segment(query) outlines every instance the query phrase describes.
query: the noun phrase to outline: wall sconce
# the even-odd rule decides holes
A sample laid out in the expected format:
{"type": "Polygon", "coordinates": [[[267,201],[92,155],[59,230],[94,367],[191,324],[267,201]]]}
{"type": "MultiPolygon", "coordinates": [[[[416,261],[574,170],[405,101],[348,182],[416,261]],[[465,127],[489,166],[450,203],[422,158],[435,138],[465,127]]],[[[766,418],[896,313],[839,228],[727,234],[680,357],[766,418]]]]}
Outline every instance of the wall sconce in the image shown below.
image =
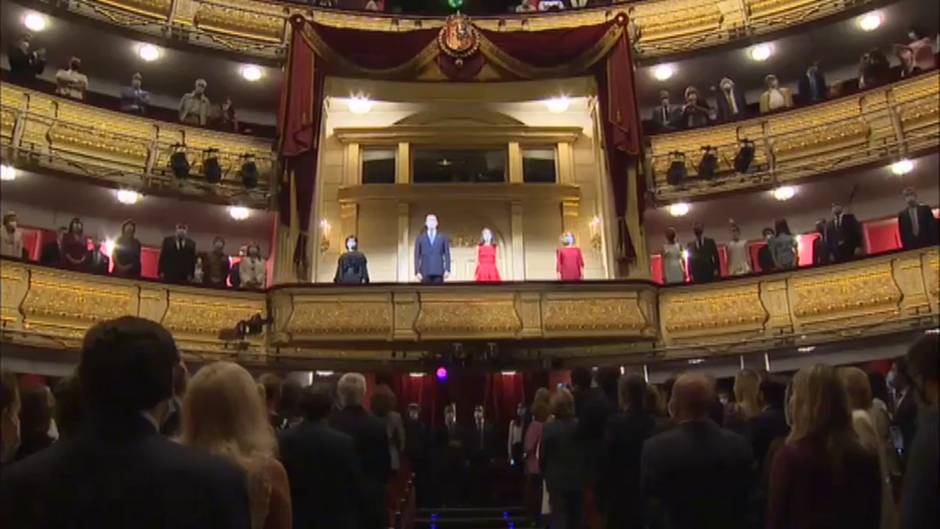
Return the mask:
{"type": "Polygon", "coordinates": [[[592,248],[596,251],[600,251],[602,246],[601,228],[601,221],[599,217],[595,215],[591,220],[589,224],[590,232],[590,240],[592,248]]]}
{"type": "Polygon", "coordinates": [[[329,238],[331,231],[332,225],[325,219],[321,219],[319,224],[320,226],[320,252],[324,253],[329,250],[330,246],[330,242],[329,238]]]}

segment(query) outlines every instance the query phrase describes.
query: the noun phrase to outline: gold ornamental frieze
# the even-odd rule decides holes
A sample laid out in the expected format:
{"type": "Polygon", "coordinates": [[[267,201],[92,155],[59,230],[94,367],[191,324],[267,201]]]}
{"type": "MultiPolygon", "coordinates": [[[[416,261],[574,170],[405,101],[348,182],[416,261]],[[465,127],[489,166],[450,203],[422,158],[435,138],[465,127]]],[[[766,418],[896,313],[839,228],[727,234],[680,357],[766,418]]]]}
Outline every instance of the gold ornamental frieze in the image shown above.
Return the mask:
{"type": "Polygon", "coordinates": [[[806,330],[837,328],[861,324],[876,324],[900,315],[901,292],[894,280],[891,261],[876,263],[858,263],[856,267],[844,269],[841,274],[813,272],[791,278],[790,292],[794,318],[799,329],[806,330]]]}
{"type": "Polygon", "coordinates": [[[441,294],[421,294],[419,311],[414,327],[421,338],[492,337],[513,337],[522,329],[522,322],[515,308],[514,296],[505,294],[488,296],[441,294]]]}
{"type": "Polygon", "coordinates": [[[660,312],[665,333],[669,339],[694,340],[715,337],[727,337],[763,334],[769,315],[761,300],[759,283],[752,280],[743,285],[710,285],[699,288],[680,287],[660,292],[660,312]]]}
{"type": "Polygon", "coordinates": [[[352,339],[360,340],[371,339],[388,339],[392,333],[392,304],[390,295],[368,296],[349,295],[340,297],[326,296],[296,297],[283,331],[293,340],[352,339]]]}
{"type": "Polygon", "coordinates": [[[639,296],[631,292],[634,295],[614,296],[599,294],[591,295],[579,294],[564,296],[553,294],[546,294],[542,301],[542,320],[546,336],[582,336],[586,337],[608,335],[646,337],[656,337],[655,321],[651,321],[651,311],[643,311],[640,306],[646,302],[639,296]]]}

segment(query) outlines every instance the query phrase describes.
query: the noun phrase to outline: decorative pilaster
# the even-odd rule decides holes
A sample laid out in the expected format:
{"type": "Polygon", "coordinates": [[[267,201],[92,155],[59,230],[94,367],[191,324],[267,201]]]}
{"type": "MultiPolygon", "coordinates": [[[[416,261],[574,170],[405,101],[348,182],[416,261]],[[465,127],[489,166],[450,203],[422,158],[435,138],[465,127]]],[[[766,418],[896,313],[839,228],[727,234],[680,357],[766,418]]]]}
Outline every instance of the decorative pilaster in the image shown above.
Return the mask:
{"type": "Polygon", "coordinates": [[[517,142],[508,142],[508,179],[511,184],[520,184],[524,183],[524,176],[522,154],[520,144],[517,142]]]}
{"type": "Polygon", "coordinates": [[[511,280],[520,281],[525,280],[525,252],[524,229],[524,213],[522,201],[513,201],[511,204],[511,234],[512,244],[511,267],[512,271],[511,280]]]}
{"type": "Polygon", "coordinates": [[[398,142],[395,168],[395,182],[398,184],[410,184],[412,179],[411,176],[410,153],[410,144],[407,142],[398,142]]]}
{"type": "Polygon", "coordinates": [[[414,272],[412,270],[413,265],[412,261],[411,250],[410,219],[410,204],[406,202],[398,202],[398,233],[397,256],[397,282],[404,283],[413,281],[414,272]]]}

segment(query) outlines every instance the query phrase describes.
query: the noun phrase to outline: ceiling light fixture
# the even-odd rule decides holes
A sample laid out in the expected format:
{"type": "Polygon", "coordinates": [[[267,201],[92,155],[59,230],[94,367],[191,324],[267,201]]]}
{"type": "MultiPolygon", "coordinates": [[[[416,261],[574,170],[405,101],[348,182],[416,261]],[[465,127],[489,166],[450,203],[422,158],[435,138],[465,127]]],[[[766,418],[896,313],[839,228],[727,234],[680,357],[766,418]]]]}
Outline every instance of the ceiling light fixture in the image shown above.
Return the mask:
{"type": "Polygon", "coordinates": [[[896,162],[891,165],[891,170],[893,174],[897,176],[901,176],[905,175],[909,173],[913,170],[914,166],[914,162],[909,159],[905,158],[896,162]]]}
{"type": "Polygon", "coordinates": [[[250,82],[254,82],[260,80],[263,76],[263,71],[259,66],[251,64],[246,64],[241,66],[239,71],[242,77],[246,80],[250,82]]]}
{"type": "Polygon", "coordinates": [[[755,61],[760,62],[766,61],[773,53],[774,49],[773,45],[769,43],[761,43],[750,48],[749,53],[750,58],[755,61]]]}
{"type": "Polygon", "coordinates": [[[668,209],[671,216],[676,217],[680,217],[685,215],[689,213],[690,209],[690,204],[685,202],[679,202],[670,205],[668,209]]]}
{"type": "Polygon", "coordinates": [[[15,167],[11,165],[4,164],[0,166],[0,180],[5,181],[14,181],[17,176],[17,171],[15,167]]]}
{"type": "Polygon", "coordinates": [[[796,188],[792,186],[779,186],[772,191],[774,198],[779,201],[785,201],[790,199],[794,197],[796,193],[796,188]]]}
{"type": "Polygon", "coordinates": [[[145,62],[151,62],[155,61],[160,58],[161,54],[161,50],[157,46],[148,43],[144,43],[139,45],[137,49],[138,56],[145,62]]]}
{"type": "Polygon", "coordinates": [[[362,115],[367,114],[371,109],[374,103],[368,97],[361,95],[357,95],[349,98],[347,101],[348,108],[351,113],[358,115],[362,115]]]}
{"type": "Polygon", "coordinates": [[[883,16],[880,11],[873,11],[859,17],[858,22],[859,28],[867,32],[873,31],[879,28],[883,22],[883,16]]]}
{"type": "Polygon", "coordinates": [[[127,190],[123,189],[117,191],[116,194],[117,200],[122,204],[129,205],[133,205],[137,203],[141,197],[140,193],[132,190],[127,190]]]}
{"type": "Polygon", "coordinates": [[[43,15],[37,12],[29,11],[23,17],[22,22],[25,27],[31,31],[36,32],[41,32],[48,26],[48,19],[43,15]]]}
{"type": "Polygon", "coordinates": [[[249,208],[242,206],[229,206],[228,210],[229,214],[233,219],[237,221],[241,221],[246,219],[250,216],[250,212],[249,208]]]}
{"type": "Polygon", "coordinates": [[[566,96],[552,97],[544,102],[548,110],[553,113],[562,113],[566,111],[569,107],[570,103],[570,99],[566,96]]]}
{"type": "Polygon", "coordinates": [[[652,74],[655,79],[659,81],[665,81],[669,79],[674,75],[675,71],[675,67],[670,64],[660,64],[653,68],[652,74]]]}

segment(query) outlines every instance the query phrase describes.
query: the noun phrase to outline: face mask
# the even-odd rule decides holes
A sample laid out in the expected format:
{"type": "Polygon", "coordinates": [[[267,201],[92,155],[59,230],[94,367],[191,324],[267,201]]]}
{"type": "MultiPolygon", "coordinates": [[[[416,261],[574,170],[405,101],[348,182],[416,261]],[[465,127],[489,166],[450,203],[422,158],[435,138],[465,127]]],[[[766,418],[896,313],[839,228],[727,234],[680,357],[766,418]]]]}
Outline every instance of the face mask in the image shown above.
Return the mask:
{"type": "Polygon", "coordinates": [[[896,373],[894,370],[890,370],[886,377],[886,382],[887,386],[893,389],[895,388],[896,382],[896,373]]]}
{"type": "Polygon", "coordinates": [[[565,236],[565,238],[564,240],[567,245],[573,245],[574,243],[574,239],[573,237],[569,235],[570,236],[565,236]]]}
{"type": "Polygon", "coordinates": [[[773,238],[773,234],[771,233],[767,233],[764,238],[769,241],[769,240],[773,238]]]}
{"type": "Polygon", "coordinates": [[[186,236],[187,232],[186,230],[181,230],[179,229],[175,231],[178,238],[183,238],[186,236]]]}
{"type": "Polygon", "coordinates": [[[430,218],[426,220],[426,224],[425,224],[428,229],[429,230],[435,230],[438,224],[437,220],[434,218],[430,218]]]}
{"type": "Polygon", "coordinates": [[[833,208],[832,211],[833,215],[836,216],[842,214],[842,209],[841,207],[839,208],[833,208]]]}
{"type": "Polygon", "coordinates": [[[699,237],[703,234],[703,230],[701,228],[698,228],[694,229],[694,234],[698,237],[699,237]]]}
{"type": "Polygon", "coordinates": [[[419,413],[416,411],[413,411],[409,412],[409,417],[411,420],[416,421],[419,419],[419,413]]]}
{"type": "Polygon", "coordinates": [[[224,244],[220,242],[218,242],[214,244],[214,248],[217,250],[221,251],[224,247],[224,244]]]}
{"type": "Polygon", "coordinates": [[[9,228],[12,230],[16,230],[17,226],[18,228],[18,224],[16,221],[12,221],[8,223],[9,228]]]}
{"type": "Polygon", "coordinates": [[[492,241],[492,235],[489,231],[484,231],[482,234],[482,240],[488,243],[492,241]]]}
{"type": "Polygon", "coordinates": [[[346,244],[347,249],[350,251],[356,250],[357,246],[357,242],[354,240],[349,240],[346,244]]]}
{"type": "Polygon", "coordinates": [[[474,412],[474,416],[475,420],[479,421],[483,419],[484,415],[482,412],[476,411],[478,412],[474,412]]]}
{"type": "Polygon", "coordinates": [[[915,206],[917,203],[917,198],[914,196],[910,196],[910,195],[906,197],[906,203],[910,206],[915,206]]]}
{"type": "Polygon", "coordinates": [[[455,416],[452,414],[446,414],[445,417],[445,422],[448,424],[453,424],[455,421],[455,416]]]}
{"type": "Polygon", "coordinates": [[[518,408],[517,411],[517,416],[522,417],[525,415],[525,409],[523,408],[518,408]]]}

